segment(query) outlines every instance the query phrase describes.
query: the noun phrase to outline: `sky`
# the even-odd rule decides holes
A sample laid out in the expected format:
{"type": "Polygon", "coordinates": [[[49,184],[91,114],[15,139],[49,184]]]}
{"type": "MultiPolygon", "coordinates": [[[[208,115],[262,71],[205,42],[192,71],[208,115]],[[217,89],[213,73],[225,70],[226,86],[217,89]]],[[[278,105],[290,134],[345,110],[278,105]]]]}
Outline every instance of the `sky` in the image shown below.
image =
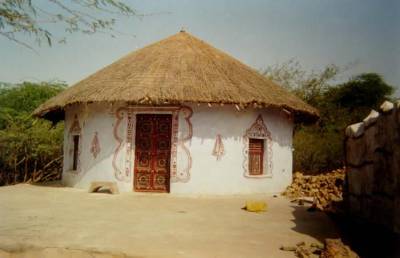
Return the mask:
{"type": "MultiPolygon", "coordinates": [[[[35,46],[36,52],[16,44],[0,36],[0,81],[16,83],[24,81],[38,81],[61,80],[71,85],[75,83],[130,52],[179,32],[181,28],[258,70],[293,59],[297,60],[308,71],[321,69],[329,64],[351,67],[346,77],[366,72],[376,72],[382,75],[387,82],[396,87],[400,88],[400,0],[236,0],[204,0],[200,1],[188,0],[127,0],[125,2],[145,16],[129,18],[125,17],[118,18],[115,29],[124,33],[114,38],[104,34],[89,35],[77,34],[67,34],[67,44],[54,44],[51,48],[45,45],[35,46]]],[[[54,25],[51,32],[56,35],[62,35],[63,29],[54,25]]],[[[35,0],[44,4],[48,0],[35,0]]]]}

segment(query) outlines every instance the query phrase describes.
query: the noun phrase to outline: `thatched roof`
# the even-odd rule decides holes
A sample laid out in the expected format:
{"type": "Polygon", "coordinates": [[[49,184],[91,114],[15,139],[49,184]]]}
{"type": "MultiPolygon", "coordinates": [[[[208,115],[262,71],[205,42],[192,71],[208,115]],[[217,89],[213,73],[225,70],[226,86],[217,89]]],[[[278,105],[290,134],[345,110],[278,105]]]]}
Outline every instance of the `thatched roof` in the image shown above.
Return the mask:
{"type": "Polygon", "coordinates": [[[172,36],[131,53],[79,82],[49,100],[40,106],[34,111],[34,115],[52,120],[64,112],[64,108],[68,105],[77,103],[110,102],[122,101],[137,105],[169,105],[185,103],[213,103],[235,104],[242,108],[249,106],[283,108],[294,113],[296,120],[314,120],[318,118],[318,111],[281,87],[272,82],[258,72],[223,52],[185,32],[180,32],[172,36]]]}

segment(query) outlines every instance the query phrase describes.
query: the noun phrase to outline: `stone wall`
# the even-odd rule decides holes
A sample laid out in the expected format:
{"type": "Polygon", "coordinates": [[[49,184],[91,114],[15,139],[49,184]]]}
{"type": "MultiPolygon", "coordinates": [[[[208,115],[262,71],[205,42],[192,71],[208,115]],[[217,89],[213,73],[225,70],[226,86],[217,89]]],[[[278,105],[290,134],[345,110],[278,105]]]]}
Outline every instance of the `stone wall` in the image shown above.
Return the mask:
{"type": "Polygon", "coordinates": [[[371,222],[380,224],[396,232],[400,232],[400,102],[394,103],[386,101],[381,106],[379,112],[374,110],[361,122],[351,125],[346,128],[346,138],[345,143],[348,191],[346,199],[347,199],[350,214],[367,220],[371,222]]]}

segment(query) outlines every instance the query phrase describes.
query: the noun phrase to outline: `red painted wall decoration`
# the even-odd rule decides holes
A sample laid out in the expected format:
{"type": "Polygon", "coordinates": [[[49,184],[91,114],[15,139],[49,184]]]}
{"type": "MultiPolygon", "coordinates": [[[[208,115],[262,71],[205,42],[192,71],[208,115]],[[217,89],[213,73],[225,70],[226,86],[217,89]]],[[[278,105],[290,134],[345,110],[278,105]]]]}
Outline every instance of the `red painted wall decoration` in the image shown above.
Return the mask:
{"type": "Polygon", "coordinates": [[[170,170],[171,176],[170,180],[174,182],[176,181],[177,175],[177,158],[178,142],[179,122],[179,109],[172,111],[172,126],[171,131],[172,129],[171,136],[171,158],[170,163],[171,161],[171,166],[170,170]]]}
{"type": "MultiPolygon", "coordinates": [[[[188,182],[190,179],[190,170],[192,166],[192,159],[191,154],[189,150],[186,145],[191,139],[193,135],[193,130],[191,120],[190,120],[193,114],[193,110],[190,107],[186,106],[181,106],[179,109],[179,113],[177,114],[182,114],[183,117],[186,123],[187,129],[187,134],[182,134],[182,135],[178,140],[177,138],[177,142],[173,142],[173,144],[177,144],[184,152],[186,156],[187,161],[184,167],[179,171],[178,172],[176,168],[174,171],[171,171],[171,182],[188,182]]],[[[178,131],[176,128],[176,135],[178,131]]],[[[175,154],[175,160],[176,158],[176,152],[175,154]]]]}
{"type": "Polygon", "coordinates": [[[95,132],[95,133],[92,140],[91,144],[90,151],[94,158],[96,158],[100,152],[101,150],[100,143],[98,137],[98,132],[95,132]]]}
{"type": "Polygon", "coordinates": [[[217,161],[220,160],[225,153],[224,145],[222,141],[222,138],[220,134],[217,134],[214,146],[212,153],[212,155],[216,157],[217,161]]]}
{"type": "Polygon", "coordinates": [[[114,152],[112,163],[112,165],[114,169],[114,174],[117,180],[129,182],[129,177],[127,177],[117,165],[117,158],[122,146],[123,140],[119,135],[118,130],[120,125],[123,120],[124,113],[128,113],[126,109],[118,109],[116,112],[116,124],[114,125],[114,129],[113,131],[114,137],[117,141],[117,146],[114,152]]]}
{"type": "Polygon", "coordinates": [[[79,122],[78,117],[76,114],[74,117],[73,124],[72,122],[71,126],[69,130],[69,133],[73,135],[80,135],[81,133],[81,128],[79,122]]]}

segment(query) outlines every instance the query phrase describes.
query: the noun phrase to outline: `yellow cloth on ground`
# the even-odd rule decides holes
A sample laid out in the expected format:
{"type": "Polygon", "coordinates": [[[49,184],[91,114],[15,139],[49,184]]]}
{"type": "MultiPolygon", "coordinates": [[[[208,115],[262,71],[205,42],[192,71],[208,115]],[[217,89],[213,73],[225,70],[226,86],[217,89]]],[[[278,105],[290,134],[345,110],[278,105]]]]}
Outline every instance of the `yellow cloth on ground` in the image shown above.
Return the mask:
{"type": "Polygon", "coordinates": [[[267,210],[267,203],[263,201],[246,201],[246,207],[245,205],[244,209],[251,212],[263,212],[267,210]]]}

